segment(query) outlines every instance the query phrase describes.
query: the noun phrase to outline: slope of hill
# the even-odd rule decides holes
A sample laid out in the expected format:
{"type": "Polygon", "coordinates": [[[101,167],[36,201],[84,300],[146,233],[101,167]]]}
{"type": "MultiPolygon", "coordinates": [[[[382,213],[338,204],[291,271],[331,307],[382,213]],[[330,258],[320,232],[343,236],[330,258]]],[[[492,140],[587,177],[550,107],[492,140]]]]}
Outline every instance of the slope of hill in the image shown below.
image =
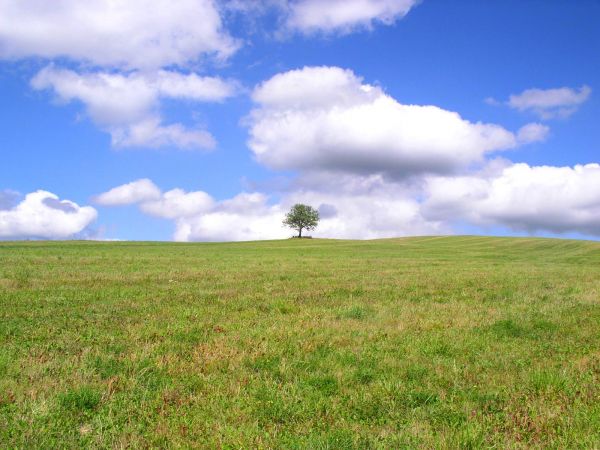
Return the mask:
{"type": "Polygon", "coordinates": [[[59,242],[0,242],[0,446],[6,448],[103,447],[360,448],[491,446],[501,447],[600,447],[600,242],[460,236],[393,239],[370,241],[300,240],[215,244],[59,242]]]}

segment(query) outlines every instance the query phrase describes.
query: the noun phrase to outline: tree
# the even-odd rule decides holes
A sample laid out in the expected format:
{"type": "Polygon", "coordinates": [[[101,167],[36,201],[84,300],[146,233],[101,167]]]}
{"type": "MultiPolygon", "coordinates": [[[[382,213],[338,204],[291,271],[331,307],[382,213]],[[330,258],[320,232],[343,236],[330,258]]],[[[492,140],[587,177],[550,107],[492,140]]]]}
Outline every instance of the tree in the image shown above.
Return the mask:
{"type": "Polygon", "coordinates": [[[308,205],[300,204],[295,204],[287,214],[283,222],[283,224],[293,229],[298,230],[298,238],[302,238],[302,229],[311,230],[317,227],[319,219],[319,214],[317,210],[308,205]]]}

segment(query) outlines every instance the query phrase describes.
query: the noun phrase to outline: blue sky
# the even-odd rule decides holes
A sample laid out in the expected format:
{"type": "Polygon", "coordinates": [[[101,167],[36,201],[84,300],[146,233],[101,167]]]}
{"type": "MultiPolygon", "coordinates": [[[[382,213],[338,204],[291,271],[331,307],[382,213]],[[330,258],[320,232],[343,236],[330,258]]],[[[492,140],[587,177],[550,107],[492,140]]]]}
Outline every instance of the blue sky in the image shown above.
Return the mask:
{"type": "Polygon", "coordinates": [[[315,237],[368,238],[426,234],[467,233],[585,237],[600,237],[600,144],[598,88],[600,84],[600,1],[501,1],[381,0],[269,0],[252,2],[188,0],[179,3],[131,1],[126,11],[108,11],[104,0],[91,1],[86,11],[74,0],[65,0],[51,13],[37,2],[0,0],[0,149],[0,239],[43,238],[79,238],[157,240],[234,240],[280,238],[291,234],[280,225],[282,216],[294,202],[308,202],[322,211],[323,219],[315,237]]]}

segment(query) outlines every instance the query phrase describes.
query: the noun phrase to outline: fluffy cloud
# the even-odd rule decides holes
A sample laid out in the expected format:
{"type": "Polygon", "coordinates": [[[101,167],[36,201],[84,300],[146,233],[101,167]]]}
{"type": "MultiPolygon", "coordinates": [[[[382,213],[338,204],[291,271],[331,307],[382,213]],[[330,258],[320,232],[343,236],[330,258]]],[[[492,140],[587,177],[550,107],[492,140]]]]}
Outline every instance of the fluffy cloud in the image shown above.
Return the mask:
{"type": "Polygon", "coordinates": [[[72,71],[49,66],[42,70],[32,79],[31,84],[37,90],[52,89],[60,100],[64,102],[79,101],[83,103],[90,118],[99,126],[111,134],[113,145],[117,147],[151,147],[172,146],[185,149],[204,148],[212,148],[215,144],[214,138],[204,129],[189,129],[180,124],[163,125],[159,114],[159,100],[164,98],[183,99],[199,102],[219,102],[235,94],[237,87],[236,83],[213,77],[201,77],[194,73],[186,74],[161,70],[153,73],[132,72],[126,75],[115,73],[93,72],[81,74],[72,71]]]}
{"type": "Polygon", "coordinates": [[[5,239],[39,238],[44,239],[63,239],[71,237],[81,232],[96,219],[97,213],[95,209],[89,206],[81,207],[75,203],[68,200],[60,200],[55,194],[41,190],[27,194],[23,200],[15,206],[8,209],[0,209],[0,238],[5,239]]]}
{"type": "Polygon", "coordinates": [[[185,74],[178,71],[210,56],[222,61],[234,53],[239,45],[223,28],[217,5],[214,0],[184,0],[173,2],[167,0],[114,2],[110,0],[92,0],[81,3],[75,0],[59,0],[50,4],[37,0],[12,1],[0,0],[0,58],[11,59],[38,57],[53,60],[65,58],[80,64],[78,71],[60,69],[50,66],[40,72],[31,82],[33,89],[52,89],[62,102],[80,101],[85,105],[87,114],[100,128],[110,134],[114,147],[172,147],[180,149],[210,149],[216,146],[215,138],[201,126],[187,127],[180,123],[164,124],[159,109],[161,101],[166,98],[198,102],[219,101],[232,96],[237,84],[214,77],[201,77],[193,73],[185,74]],[[88,67],[88,71],[81,72],[81,67],[88,67]],[[95,71],[89,71],[89,66],[96,67],[95,71]]]}
{"type": "Polygon", "coordinates": [[[158,199],[141,203],[140,208],[143,212],[157,217],[161,217],[171,219],[190,217],[210,210],[215,203],[211,196],[202,191],[187,192],[178,188],[166,192],[158,199]]]}
{"type": "Polygon", "coordinates": [[[213,208],[214,200],[209,195],[202,191],[186,192],[180,189],[174,189],[163,193],[150,179],[140,179],[129,183],[118,186],[96,196],[94,200],[97,204],[105,206],[120,206],[137,204],[144,213],[158,217],[173,219],[195,215],[213,208]]]}
{"type": "Polygon", "coordinates": [[[103,130],[110,133],[113,147],[200,149],[210,149],[216,146],[215,138],[201,125],[191,127],[178,123],[165,123],[159,109],[162,100],[166,98],[199,102],[220,101],[234,94],[237,84],[214,77],[201,77],[195,74],[183,74],[178,71],[194,67],[209,56],[224,61],[238,49],[240,42],[230,36],[224,28],[221,15],[234,11],[257,18],[274,9],[284,28],[310,33],[317,30],[346,32],[371,26],[374,22],[391,23],[408,12],[418,0],[334,0],[326,2],[310,0],[265,0],[253,2],[241,2],[237,0],[184,0],[173,2],[166,0],[133,0],[116,3],[110,0],[92,0],[82,3],[75,0],[60,0],[49,6],[40,0],[0,0],[0,58],[11,59],[38,57],[54,61],[69,60],[78,64],[75,70],[58,69],[52,66],[41,71],[32,81],[33,89],[53,90],[62,102],[78,101],[83,103],[90,118],[103,130]]]}
{"type": "Polygon", "coordinates": [[[359,239],[367,239],[419,234],[435,234],[447,229],[438,221],[424,220],[420,214],[418,203],[408,198],[399,196],[397,190],[390,186],[380,190],[351,196],[333,192],[311,191],[298,191],[286,196],[276,203],[270,205],[268,196],[261,193],[243,193],[230,200],[217,204],[214,209],[203,214],[177,219],[174,239],[181,241],[235,241],[285,238],[295,234],[292,230],[283,227],[282,221],[286,213],[294,203],[303,203],[313,205],[321,211],[321,218],[318,228],[310,234],[316,237],[359,239]]]}
{"type": "Polygon", "coordinates": [[[124,2],[116,2],[109,0],[90,0],[83,2],[76,0],[59,0],[51,2],[36,0],[0,0],[0,58],[18,58],[37,56],[50,59],[65,57],[77,61],[84,61],[95,65],[128,68],[158,68],[173,65],[184,65],[197,60],[203,55],[212,55],[223,60],[235,52],[239,44],[223,29],[221,19],[214,0],[152,0],[128,0],[124,2]]]}
{"type": "Polygon", "coordinates": [[[256,28],[256,20],[271,14],[276,17],[279,27],[275,33],[281,37],[287,37],[291,34],[298,32],[307,35],[321,34],[326,35],[336,34],[342,35],[357,31],[370,30],[377,24],[391,25],[406,15],[421,0],[272,0],[221,0],[222,12],[237,14],[250,25],[250,29],[256,28]]]}
{"type": "Polygon", "coordinates": [[[471,123],[457,114],[434,106],[404,105],[387,95],[381,88],[366,84],[350,71],[334,67],[311,67],[279,74],[257,87],[252,94],[257,106],[246,119],[250,132],[249,145],[259,162],[275,169],[293,169],[298,175],[275,188],[277,197],[267,195],[259,188],[219,202],[203,191],[190,192],[176,189],[162,193],[150,180],[141,180],[118,187],[98,197],[105,204],[136,203],[145,214],[172,220],[175,228],[174,239],[182,241],[212,241],[274,239],[288,236],[293,233],[282,226],[282,218],[294,203],[307,203],[319,209],[322,219],[313,236],[341,238],[376,238],[412,235],[452,233],[452,224],[462,221],[477,226],[504,226],[520,231],[577,232],[600,236],[600,166],[595,164],[572,167],[532,167],[489,158],[493,152],[544,139],[550,130],[544,125],[530,122],[515,133],[493,124],[471,123]]]}
{"type": "Polygon", "coordinates": [[[218,203],[209,195],[202,191],[187,192],[177,188],[163,193],[150,179],[140,179],[114,188],[95,197],[96,203],[105,206],[137,205],[141,211],[151,216],[174,220],[176,224],[174,239],[179,241],[202,240],[243,240],[282,236],[281,226],[273,235],[274,228],[273,224],[280,224],[282,219],[273,220],[273,215],[280,213],[277,207],[272,208],[266,205],[266,197],[261,194],[241,194],[231,199],[218,203]]]}
{"type": "Polygon", "coordinates": [[[536,123],[531,123],[522,127],[518,130],[517,137],[517,142],[522,143],[528,143],[533,142],[542,141],[546,139],[550,131],[549,127],[542,124],[536,123]]]}
{"type": "Polygon", "coordinates": [[[262,0],[252,1],[230,0],[179,0],[175,2],[168,0],[129,0],[125,3],[108,0],[91,0],[84,2],[73,0],[58,0],[51,3],[38,0],[0,0],[0,58],[13,59],[40,57],[51,60],[65,58],[90,65],[130,70],[135,69],[153,70],[174,66],[188,66],[207,57],[225,60],[239,48],[241,43],[225,30],[221,14],[242,13],[244,18],[254,20],[272,10],[284,29],[308,34],[319,33],[336,33],[343,34],[362,29],[369,29],[377,23],[390,25],[406,15],[421,0],[262,0]]]}
{"type": "Polygon", "coordinates": [[[567,117],[574,113],[582,103],[588,99],[591,93],[591,88],[585,85],[577,89],[566,87],[551,89],[529,89],[519,94],[511,95],[507,103],[512,108],[521,111],[533,112],[543,119],[549,119],[559,117],[567,117]]]}
{"type": "Polygon", "coordinates": [[[136,203],[145,214],[173,220],[175,226],[174,239],[178,241],[236,241],[285,238],[294,233],[281,224],[285,214],[294,203],[308,203],[318,208],[322,219],[317,230],[311,234],[318,237],[353,238],[376,238],[418,234],[432,234],[449,231],[440,221],[423,219],[419,203],[409,196],[410,188],[402,184],[388,183],[380,176],[361,177],[346,175],[343,179],[322,173],[300,182],[296,188],[283,194],[276,203],[269,196],[260,192],[242,193],[230,199],[216,201],[203,191],[187,192],[175,188],[156,197],[156,186],[148,180],[140,180],[113,189],[97,197],[103,205],[136,203]],[[131,191],[143,185],[151,195],[130,195],[131,191]]]}
{"type": "Polygon", "coordinates": [[[353,72],[336,67],[306,67],[276,75],[256,88],[253,93],[253,99],[258,105],[247,119],[250,131],[249,145],[258,161],[274,169],[319,170],[334,170],[361,174],[384,173],[394,178],[423,173],[449,173],[482,161],[485,155],[496,151],[510,149],[522,144],[543,139],[548,130],[544,125],[529,124],[515,134],[496,124],[473,123],[461,118],[458,114],[435,106],[405,105],[386,94],[381,88],[363,83],[353,72]]]}
{"type": "Polygon", "coordinates": [[[270,202],[269,197],[261,193],[243,194],[231,200],[215,203],[214,207],[200,214],[177,219],[175,238],[179,240],[243,240],[283,238],[292,234],[280,225],[284,215],[294,203],[307,203],[321,211],[321,220],[316,231],[310,233],[316,237],[370,239],[413,235],[452,234],[457,221],[483,227],[502,226],[517,232],[535,233],[540,232],[562,233],[573,232],[600,237],[600,164],[579,165],[572,167],[532,166],[522,163],[515,164],[505,160],[492,160],[477,173],[459,176],[425,176],[411,182],[395,181],[379,175],[334,174],[329,172],[310,173],[302,175],[281,192],[277,202],[270,202]]]}
{"type": "Polygon", "coordinates": [[[358,28],[371,28],[376,21],[389,25],[406,15],[419,1],[415,0],[331,0],[327,1],[317,0],[297,0],[289,2],[289,13],[286,23],[287,28],[305,33],[311,33],[320,32],[329,33],[333,32],[348,33],[358,28]]]}
{"type": "Polygon", "coordinates": [[[280,205],[269,205],[267,196],[260,193],[242,193],[233,198],[216,204],[212,209],[201,214],[178,218],[176,222],[176,229],[173,238],[178,241],[243,241],[252,240],[275,239],[287,237],[289,233],[284,230],[281,224],[283,219],[284,213],[280,205]]]}
{"type": "Polygon", "coordinates": [[[317,237],[328,237],[352,239],[369,239],[415,235],[426,235],[452,232],[444,223],[435,219],[430,220],[423,217],[418,200],[418,191],[413,187],[404,183],[391,182],[380,176],[374,175],[364,177],[351,175],[339,177],[329,175],[328,182],[315,184],[307,181],[307,186],[291,192],[283,197],[282,208],[287,211],[294,203],[303,203],[312,205],[320,211],[321,219],[318,229],[311,234],[317,237]]]}
{"type": "Polygon", "coordinates": [[[95,197],[95,202],[104,206],[119,206],[133,204],[142,202],[158,200],[161,196],[161,191],[150,179],[140,179],[114,188],[95,197]]]}
{"type": "Polygon", "coordinates": [[[424,217],[431,220],[449,221],[462,219],[476,225],[501,225],[517,231],[576,232],[600,236],[600,164],[577,165],[573,167],[531,166],[521,163],[496,166],[492,164],[485,172],[468,176],[431,178],[428,183],[427,198],[422,209],[424,217]]]}
{"type": "MultiPolygon", "coordinates": [[[[478,226],[503,226],[518,232],[534,233],[542,231],[556,233],[572,232],[600,236],[600,164],[592,164],[569,167],[532,166],[495,159],[477,173],[460,176],[427,176],[411,182],[389,180],[381,175],[333,174],[327,171],[302,175],[280,192],[277,201],[262,192],[242,193],[230,199],[217,201],[203,191],[187,192],[177,189],[151,196],[130,196],[130,203],[137,203],[145,214],[172,220],[175,226],[174,239],[180,241],[233,241],[286,238],[294,232],[282,226],[284,215],[294,203],[305,203],[313,206],[321,212],[319,227],[312,234],[316,237],[367,239],[413,235],[451,234],[457,222],[478,226]]],[[[108,191],[113,193],[140,182],[151,183],[146,179],[108,191]]]]}

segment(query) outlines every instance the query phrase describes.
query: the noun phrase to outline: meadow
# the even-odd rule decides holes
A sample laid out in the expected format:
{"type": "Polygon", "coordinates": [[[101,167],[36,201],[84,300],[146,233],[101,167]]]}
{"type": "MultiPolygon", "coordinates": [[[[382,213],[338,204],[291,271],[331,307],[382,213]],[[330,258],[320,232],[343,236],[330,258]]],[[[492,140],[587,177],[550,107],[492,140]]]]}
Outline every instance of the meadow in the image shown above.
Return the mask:
{"type": "Polygon", "coordinates": [[[552,239],[473,237],[466,236],[354,241],[310,239],[240,243],[48,242],[0,242],[0,448],[283,448],[340,449],[361,448],[600,448],[600,243],[552,239]]]}

